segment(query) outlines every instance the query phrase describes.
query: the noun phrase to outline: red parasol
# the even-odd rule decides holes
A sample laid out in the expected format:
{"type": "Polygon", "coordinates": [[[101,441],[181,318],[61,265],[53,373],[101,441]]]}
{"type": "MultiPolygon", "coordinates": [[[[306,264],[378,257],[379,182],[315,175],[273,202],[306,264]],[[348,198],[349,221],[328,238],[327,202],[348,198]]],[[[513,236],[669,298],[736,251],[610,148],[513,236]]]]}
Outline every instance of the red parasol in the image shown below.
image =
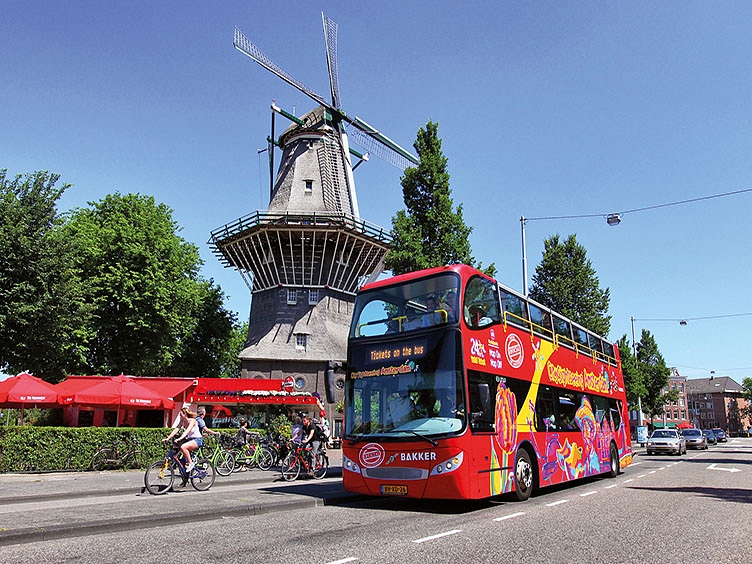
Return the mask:
{"type": "Polygon", "coordinates": [[[122,375],[110,378],[85,389],[76,391],[73,395],[70,403],[79,405],[120,406],[145,409],[173,409],[174,401],[148,388],[130,377],[122,375]]]}
{"type": "Polygon", "coordinates": [[[43,380],[26,373],[21,373],[16,376],[12,377],[0,382],[0,407],[21,408],[34,406],[51,407],[57,404],[58,396],[55,386],[43,380]]]}

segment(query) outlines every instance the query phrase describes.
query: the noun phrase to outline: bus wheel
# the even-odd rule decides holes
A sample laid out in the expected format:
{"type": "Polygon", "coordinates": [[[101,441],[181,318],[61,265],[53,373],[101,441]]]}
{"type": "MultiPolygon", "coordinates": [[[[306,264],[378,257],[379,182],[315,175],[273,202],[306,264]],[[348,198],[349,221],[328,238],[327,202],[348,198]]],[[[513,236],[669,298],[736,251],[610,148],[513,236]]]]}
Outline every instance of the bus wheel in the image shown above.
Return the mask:
{"type": "Polygon", "coordinates": [[[517,452],[514,469],[515,485],[515,493],[518,501],[525,501],[530,497],[533,487],[533,469],[529,455],[524,448],[520,448],[517,452]]]}
{"type": "Polygon", "coordinates": [[[610,466],[609,477],[614,478],[618,476],[620,469],[620,465],[618,452],[616,446],[612,443],[610,447],[610,466]]]}

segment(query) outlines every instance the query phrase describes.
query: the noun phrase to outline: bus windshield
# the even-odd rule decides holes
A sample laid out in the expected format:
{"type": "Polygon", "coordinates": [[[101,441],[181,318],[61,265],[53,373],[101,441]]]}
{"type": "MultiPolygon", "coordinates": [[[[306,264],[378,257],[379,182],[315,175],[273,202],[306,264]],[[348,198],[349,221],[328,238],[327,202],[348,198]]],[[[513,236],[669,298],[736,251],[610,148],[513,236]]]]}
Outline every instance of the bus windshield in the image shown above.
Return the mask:
{"type": "Polygon", "coordinates": [[[405,338],[397,334],[390,339],[364,340],[351,343],[348,371],[350,376],[346,381],[345,404],[347,409],[345,435],[349,439],[371,439],[376,436],[415,439],[416,436],[431,441],[432,436],[460,433],[465,427],[464,398],[459,351],[459,331],[447,327],[442,331],[435,331],[416,338],[405,338]]]}
{"type": "Polygon", "coordinates": [[[455,324],[458,320],[457,313],[457,298],[460,279],[455,273],[449,272],[419,280],[411,283],[379,288],[358,295],[350,331],[350,338],[370,337],[394,333],[402,333],[444,324],[455,324]]]}

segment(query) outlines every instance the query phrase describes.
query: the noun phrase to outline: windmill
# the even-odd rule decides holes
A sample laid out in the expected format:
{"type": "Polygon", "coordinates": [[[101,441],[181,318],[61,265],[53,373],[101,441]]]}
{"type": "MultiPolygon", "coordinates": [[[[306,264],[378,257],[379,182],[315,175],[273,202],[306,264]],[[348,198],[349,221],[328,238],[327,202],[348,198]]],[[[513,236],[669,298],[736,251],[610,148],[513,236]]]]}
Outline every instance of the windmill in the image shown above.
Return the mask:
{"type": "Polygon", "coordinates": [[[315,92],[283,70],[236,28],[233,47],[312,99],[318,106],[299,118],[273,104],[269,152],[271,181],[269,209],[251,213],[212,232],[209,243],[215,254],[226,267],[237,269],[252,292],[249,332],[245,348],[241,353],[242,375],[248,377],[294,376],[298,390],[317,391],[324,360],[345,359],[347,336],[355,293],[360,285],[382,272],[384,257],[391,243],[389,231],[361,219],[352,171],[372,154],[401,169],[419,163],[416,157],[360,118],[350,116],[341,109],[337,62],[337,24],[322,14],[331,94],[331,101],[315,92]],[[275,115],[281,115],[293,123],[275,140],[275,115]],[[273,174],[275,146],[283,151],[275,179],[273,174]],[[362,154],[350,147],[350,138],[367,152],[362,154]],[[352,155],[361,160],[353,166],[352,155]]]}

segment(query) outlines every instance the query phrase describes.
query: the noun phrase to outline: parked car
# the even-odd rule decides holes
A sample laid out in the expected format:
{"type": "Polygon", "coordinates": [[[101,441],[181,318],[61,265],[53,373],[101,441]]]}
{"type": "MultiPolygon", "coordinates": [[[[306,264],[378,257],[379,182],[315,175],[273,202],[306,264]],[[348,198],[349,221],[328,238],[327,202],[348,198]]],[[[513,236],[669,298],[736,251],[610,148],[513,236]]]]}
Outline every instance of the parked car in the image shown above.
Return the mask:
{"type": "Polygon", "coordinates": [[[705,429],[701,431],[706,440],[708,445],[716,445],[717,441],[714,432],[710,429],[705,429]]]}
{"type": "Polygon", "coordinates": [[[685,438],[677,431],[673,429],[657,429],[648,437],[646,449],[648,455],[656,453],[666,453],[679,455],[686,454],[687,450],[687,443],[685,438]]]}
{"type": "Polygon", "coordinates": [[[694,428],[688,429],[683,429],[681,433],[684,437],[688,448],[699,449],[707,449],[708,445],[707,441],[701,430],[694,428]]]}
{"type": "Polygon", "coordinates": [[[727,436],[724,430],[719,428],[716,428],[712,429],[717,441],[720,442],[727,442],[727,436]]]}

